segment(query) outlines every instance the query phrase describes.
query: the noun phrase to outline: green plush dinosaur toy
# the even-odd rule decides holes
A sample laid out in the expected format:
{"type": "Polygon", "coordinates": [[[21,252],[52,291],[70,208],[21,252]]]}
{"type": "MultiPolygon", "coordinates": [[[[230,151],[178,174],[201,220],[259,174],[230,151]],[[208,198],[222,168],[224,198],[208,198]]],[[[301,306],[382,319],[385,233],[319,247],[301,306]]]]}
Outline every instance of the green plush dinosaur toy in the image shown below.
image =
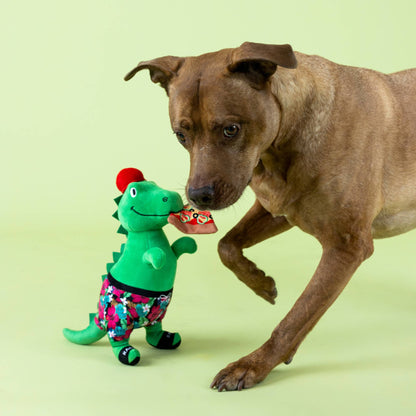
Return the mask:
{"type": "Polygon", "coordinates": [[[146,331],[146,339],[149,344],[159,349],[175,349],[181,344],[180,334],[162,330],[162,320],[171,299],[178,258],[185,253],[194,253],[197,247],[193,237],[181,237],[171,245],[162,229],[168,222],[169,216],[182,210],[183,204],[181,197],[175,192],[165,190],[157,186],[154,182],[146,181],[139,170],[132,168],[122,169],[117,178],[117,187],[124,194],[115,200],[119,207],[114,216],[122,223],[119,232],[127,235],[127,242],[121,246],[120,253],[113,253],[114,262],[107,265],[107,274],[103,276],[103,282],[100,294],[97,313],[90,314],[90,323],[88,327],[79,331],[64,329],[63,334],[69,341],[79,344],[90,344],[97,341],[107,334],[115,355],[122,364],[135,365],[140,361],[140,352],[129,344],[129,337],[134,328],[144,327],[146,331]]]}

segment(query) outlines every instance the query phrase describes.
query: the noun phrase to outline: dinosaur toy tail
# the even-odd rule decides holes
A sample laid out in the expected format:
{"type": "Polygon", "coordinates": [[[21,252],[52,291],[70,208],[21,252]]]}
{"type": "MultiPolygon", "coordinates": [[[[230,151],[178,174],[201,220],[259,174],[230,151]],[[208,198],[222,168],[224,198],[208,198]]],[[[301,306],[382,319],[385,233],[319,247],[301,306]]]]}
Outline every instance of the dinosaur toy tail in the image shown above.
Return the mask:
{"type": "Polygon", "coordinates": [[[102,330],[96,325],[94,321],[95,313],[90,313],[90,323],[85,329],[81,330],[71,330],[67,328],[64,328],[63,333],[66,338],[70,341],[77,344],[86,345],[93,343],[97,341],[106,335],[106,331],[102,330]]]}

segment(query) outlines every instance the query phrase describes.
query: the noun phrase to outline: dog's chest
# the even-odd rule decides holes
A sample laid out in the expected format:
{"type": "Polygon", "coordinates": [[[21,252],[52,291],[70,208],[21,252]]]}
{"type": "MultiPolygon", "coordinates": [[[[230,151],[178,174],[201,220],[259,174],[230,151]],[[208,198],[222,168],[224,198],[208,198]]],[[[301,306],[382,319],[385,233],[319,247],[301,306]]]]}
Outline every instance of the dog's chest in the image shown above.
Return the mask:
{"type": "Polygon", "coordinates": [[[268,151],[262,155],[261,160],[254,170],[250,186],[253,190],[258,200],[264,208],[274,216],[285,215],[286,217],[289,213],[289,209],[297,199],[296,192],[293,192],[293,188],[288,181],[289,160],[279,157],[272,151],[268,151]]]}
{"type": "Polygon", "coordinates": [[[286,215],[286,210],[288,194],[288,186],[281,176],[275,175],[270,175],[266,173],[254,175],[253,176],[250,186],[254,192],[258,200],[263,207],[274,216],[282,215],[286,215]]]}

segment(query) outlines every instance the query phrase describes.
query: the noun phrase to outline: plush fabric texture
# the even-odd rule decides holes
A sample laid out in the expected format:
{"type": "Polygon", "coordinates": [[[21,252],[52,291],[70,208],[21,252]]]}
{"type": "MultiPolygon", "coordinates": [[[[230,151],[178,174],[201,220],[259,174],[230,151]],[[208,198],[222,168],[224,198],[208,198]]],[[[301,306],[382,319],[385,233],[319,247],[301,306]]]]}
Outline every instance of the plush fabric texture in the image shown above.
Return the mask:
{"type": "Polygon", "coordinates": [[[167,221],[173,225],[181,231],[187,234],[208,234],[217,232],[217,228],[215,224],[212,216],[209,211],[201,211],[195,208],[190,205],[185,205],[183,209],[179,212],[170,214],[167,221]]]}
{"type": "Polygon", "coordinates": [[[116,181],[116,185],[120,192],[124,193],[128,185],[133,182],[140,182],[145,180],[143,175],[141,171],[135,168],[126,168],[122,170],[121,170],[117,176],[116,181]]]}
{"type": "Polygon", "coordinates": [[[131,332],[135,328],[145,327],[147,343],[157,348],[170,349],[177,348],[181,342],[180,334],[163,331],[161,322],[165,315],[170,301],[176,272],[177,260],[183,253],[194,253],[197,247],[193,238],[183,237],[170,244],[162,229],[168,222],[168,216],[183,210],[183,202],[178,193],[162,189],[153,182],[144,180],[143,174],[138,169],[128,168],[121,171],[117,177],[116,184],[123,195],[115,200],[118,205],[118,210],[113,216],[121,222],[119,231],[127,236],[127,242],[121,246],[120,252],[113,253],[113,263],[107,263],[107,275],[104,275],[98,306],[98,310],[88,327],[80,331],[64,329],[64,336],[72,342],[79,344],[88,344],[96,341],[107,333],[114,354],[121,363],[128,365],[136,365],[140,359],[140,352],[128,344],[131,332]]]}
{"type": "Polygon", "coordinates": [[[166,313],[166,311],[171,299],[172,291],[150,293],[155,296],[145,296],[150,294],[149,293],[137,291],[139,293],[133,293],[129,291],[121,289],[113,279],[111,283],[109,278],[106,278],[103,283],[100,294],[98,309],[98,313],[95,318],[96,325],[101,329],[107,331],[109,338],[116,341],[128,340],[133,329],[148,326],[162,320],[166,313]]]}

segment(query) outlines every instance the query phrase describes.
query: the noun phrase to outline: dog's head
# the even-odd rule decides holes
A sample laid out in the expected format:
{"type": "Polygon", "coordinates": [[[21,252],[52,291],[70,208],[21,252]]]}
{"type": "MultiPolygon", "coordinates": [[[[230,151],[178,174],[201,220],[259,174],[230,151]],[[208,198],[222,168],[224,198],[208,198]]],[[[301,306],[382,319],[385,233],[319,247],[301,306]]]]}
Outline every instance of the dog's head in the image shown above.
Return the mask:
{"type": "Polygon", "coordinates": [[[290,45],[269,45],[246,42],[236,49],[227,49],[195,57],[184,58],[168,56],[140,63],[126,75],[125,80],[129,80],[140,70],[149,69],[152,82],[158,83],[165,89],[169,97],[169,111],[172,128],[179,141],[190,153],[191,164],[187,188],[188,199],[200,209],[219,209],[227,207],[236,202],[250,181],[261,154],[269,147],[278,134],[281,110],[276,98],[271,92],[270,78],[275,73],[277,66],[296,68],[296,58],[290,45]]]}

